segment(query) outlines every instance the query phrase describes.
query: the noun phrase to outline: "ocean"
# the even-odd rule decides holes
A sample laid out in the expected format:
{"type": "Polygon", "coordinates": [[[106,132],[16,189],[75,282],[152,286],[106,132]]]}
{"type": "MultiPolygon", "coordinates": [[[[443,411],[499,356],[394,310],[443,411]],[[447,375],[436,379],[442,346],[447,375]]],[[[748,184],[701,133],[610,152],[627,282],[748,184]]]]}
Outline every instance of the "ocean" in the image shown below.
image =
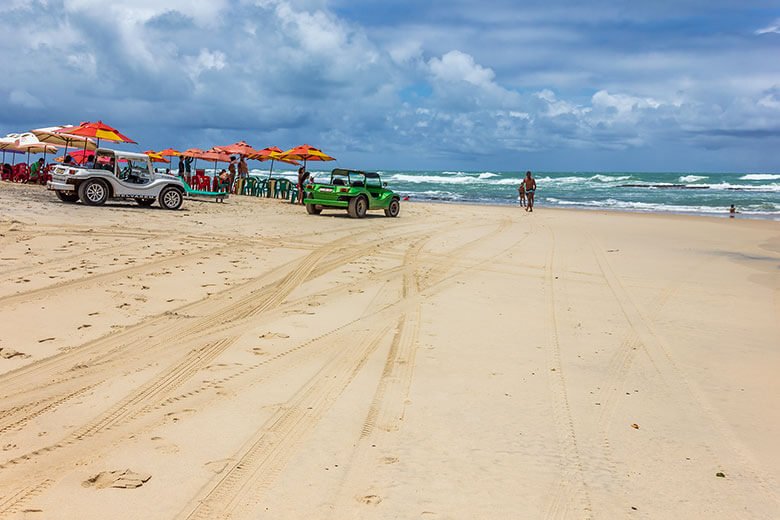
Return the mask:
{"type": "MultiPolygon", "coordinates": [[[[747,217],[780,220],[780,173],[643,173],[615,172],[607,173],[585,172],[534,172],[537,181],[536,204],[540,207],[558,207],[645,212],[715,215],[727,216],[729,205],[734,204],[740,214],[747,217]]],[[[517,186],[523,174],[518,172],[484,171],[380,171],[380,175],[390,188],[413,201],[433,201],[446,203],[493,204],[518,205],[517,186]]],[[[328,178],[330,170],[308,164],[315,179],[328,178]]],[[[293,179],[296,173],[289,171],[275,173],[293,179]]],[[[262,170],[254,170],[255,174],[262,175],[262,170]]]]}

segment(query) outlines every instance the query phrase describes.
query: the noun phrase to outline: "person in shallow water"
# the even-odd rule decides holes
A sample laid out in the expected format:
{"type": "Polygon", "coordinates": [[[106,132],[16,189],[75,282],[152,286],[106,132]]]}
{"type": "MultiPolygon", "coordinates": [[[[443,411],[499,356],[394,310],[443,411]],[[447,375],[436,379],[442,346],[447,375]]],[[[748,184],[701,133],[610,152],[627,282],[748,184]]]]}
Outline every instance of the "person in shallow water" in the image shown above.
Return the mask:
{"type": "Polygon", "coordinates": [[[536,189],[536,182],[532,175],[531,171],[527,171],[525,179],[523,181],[524,189],[526,196],[527,200],[526,211],[533,211],[535,191],[536,189]]]}

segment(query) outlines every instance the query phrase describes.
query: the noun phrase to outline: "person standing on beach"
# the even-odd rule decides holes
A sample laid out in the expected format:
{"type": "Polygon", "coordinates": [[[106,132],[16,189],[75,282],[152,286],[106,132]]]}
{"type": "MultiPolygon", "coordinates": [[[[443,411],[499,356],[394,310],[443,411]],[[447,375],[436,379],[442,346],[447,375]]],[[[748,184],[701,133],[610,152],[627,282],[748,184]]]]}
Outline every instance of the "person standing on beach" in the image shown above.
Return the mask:
{"type": "Polygon", "coordinates": [[[527,171],[526,176],[523,182],[524,189],[527,199],[526,211],[533,212],[535,189],[536,191],[536,182],[532,175],[531,171],[527,171]]]}
{"type": "Polygon", "coordinates": [[[184,176],[185,166],[184,158],[183,156],[179,156],[178,168],[178,172],[179,176],[183,177],[184,176]]]}
{"type": "Polygon", "coordinates": [[[235,156],[230,156],[230,161],[228,166],[229,178],[229,189],[233,187],[236,176],[237,161],[235,156]]]}
{"type": "Polygon", "coordinates": [[[298,171],[298,180],[297,184],[298,192],[297,203],[303,203],[303,188],[306,182],[310,175],[305,169],[304,167],[300,167],[298,171]]]}
{"type": "Polygon", "coordinates": [[[518,187],[519,197],[518,196],[520,203],[521,207],[525,207],[526,206],[526,202],[525,185],[524,180],[520,180],[522,181],[518,187]]]}
{"type": "Polygon", "coordinates": [[[248,176],[248,166],[246,161],[245,156],[241,155],[238,164],[238,169],[239,177],[245,180],[248,176]]]}

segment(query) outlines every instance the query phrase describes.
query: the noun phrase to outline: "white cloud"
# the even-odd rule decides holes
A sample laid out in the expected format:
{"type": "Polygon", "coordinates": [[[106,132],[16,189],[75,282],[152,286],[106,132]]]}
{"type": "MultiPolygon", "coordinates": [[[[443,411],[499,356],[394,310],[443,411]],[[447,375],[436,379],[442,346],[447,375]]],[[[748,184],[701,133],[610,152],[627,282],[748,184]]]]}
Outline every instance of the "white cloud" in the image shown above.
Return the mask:
{"type": "Polygon", "coordinates": [[[445,54],[440,58],[432,58],[429,62],[429,67],[435,78],[442,81],[451,82],[464,81],[480,87],[491,87],[496,74],[491,69],[483,67],[476,63],[473,57],[456,49],[445,54]]]}
{"type": "Polygon", "coordinates": [[[226,66],[226,59],[225,54],[220,51],[211,51],[208,49],[201,49],[198,55],[186,57],[185,60],[188,76],[195,82],[204,71],[213,70],[220,71],[226,66]]]}
{"type": "Polygon", "coordinates": [[[757,35],[769,34],[771,33],[780,34],[780,19],[777,19],[770,25],[766,27],[756,30],[755,33],[757,35]]]}

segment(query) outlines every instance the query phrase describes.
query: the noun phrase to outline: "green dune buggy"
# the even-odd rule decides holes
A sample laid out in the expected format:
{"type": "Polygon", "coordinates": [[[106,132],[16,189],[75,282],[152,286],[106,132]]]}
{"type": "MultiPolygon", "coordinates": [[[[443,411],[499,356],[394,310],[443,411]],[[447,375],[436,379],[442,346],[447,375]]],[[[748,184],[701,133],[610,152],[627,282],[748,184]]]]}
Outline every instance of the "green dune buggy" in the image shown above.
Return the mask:
{"type": "Polygon", "coordinates": [[[351,218],[363,218],[369,210],[383,210],[387,217],[397,217],[400,212],[400,196],[386,188],[387,182],[382,182],[378,173],[337,168],[332,170],[329,183],[312,183],[305,186],[303,201],[309,214],[316,215],[320,214],[323,209],[346,209],[351,218]]]}

